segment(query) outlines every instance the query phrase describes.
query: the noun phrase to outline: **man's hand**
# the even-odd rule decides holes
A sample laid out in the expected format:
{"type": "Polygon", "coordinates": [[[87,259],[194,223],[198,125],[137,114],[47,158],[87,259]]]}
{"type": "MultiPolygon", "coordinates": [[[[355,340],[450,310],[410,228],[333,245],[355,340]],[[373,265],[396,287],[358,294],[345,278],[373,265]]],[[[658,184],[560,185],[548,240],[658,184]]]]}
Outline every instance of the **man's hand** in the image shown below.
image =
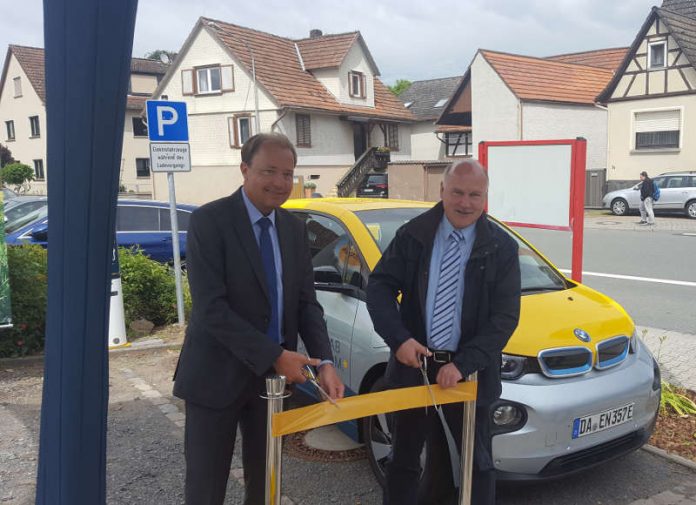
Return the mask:
{"type": "Polygon", "coordinates": [[[437,384],[444,389],[453,387],[464,378],[458,368],[452,363],[448,363],[439,369],[436,379],[437,384]]]}
{"type": "Polygon", "coordinates": [[[338,375],[335,368],[332,364],[326,363],[320,367],[318,377],[321,386],[329,395],[333,400],[343,398],[344,394],[344,385],[338,375]]]}
{"type": "Polygon", "coordinates": [[[396,357],[398,361],[405,365],[417,368],[421,368],[421,355],[430,356],[431,352],[424,346],[418,342],[413,338],[409,338],[396,350],[396,357]]]}
{"type": "Polygon", "coordinates": [[[316,366],[320,363],[320,359],[312,359],[300,353],[284,350],[274,363],[274,367],[277,373],[286,377],[287,383],[303,383],[307,380],[302,373],[302,367],[305,365],[311,365],[316,366]]]}

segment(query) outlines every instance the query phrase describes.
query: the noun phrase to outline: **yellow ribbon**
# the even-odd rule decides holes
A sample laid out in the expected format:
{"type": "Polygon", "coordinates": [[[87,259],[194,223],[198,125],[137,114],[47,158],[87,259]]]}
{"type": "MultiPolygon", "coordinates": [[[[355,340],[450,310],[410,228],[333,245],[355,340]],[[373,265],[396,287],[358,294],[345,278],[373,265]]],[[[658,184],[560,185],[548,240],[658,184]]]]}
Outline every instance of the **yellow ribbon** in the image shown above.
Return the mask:
{"type": "MultiPolygon", "coordinates": [[[[417,386],[354,396],[337,400],[338,408],[327,401],[300,408],[274,414],[272,421],[272,435],[276,437],[331,424],[379,414],[421,407],[432,406],[433,402],[427,386],[417,386]]],[[[442,389],[438,384],[432,385],[432,392],[438,404],[460,403],[476,400],[477,382],[463,382],[452,388],[442,389]]]]}

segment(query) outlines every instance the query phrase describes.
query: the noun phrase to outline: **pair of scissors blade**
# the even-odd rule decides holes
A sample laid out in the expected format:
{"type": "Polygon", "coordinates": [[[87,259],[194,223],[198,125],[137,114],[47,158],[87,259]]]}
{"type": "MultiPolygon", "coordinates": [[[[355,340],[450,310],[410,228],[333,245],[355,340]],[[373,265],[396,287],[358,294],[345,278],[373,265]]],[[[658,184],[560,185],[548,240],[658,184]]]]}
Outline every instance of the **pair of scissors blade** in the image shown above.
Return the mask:
{"type": "Polygon", "coordinates": [[[308,381],[319,391],[322,396],[332,404],[335,408],[340,408],[336,401],[332,399],[319,383],[314,372],[308,364],[303,367],[303,374],[308,381]]]}
{"type": "MultiPolygon", "coordinates": [[[[427,388],[434,406],[437,409],[439,406],[435,398],[434,394],[432,390],[432,386],[428,378],[427,371],[427,356],[422,356],[423,363],[420,369],[423,376],[424,384],[427,388]]],[[[427,405],[426,407],[426,413],[427,411],[427,405]]]]}

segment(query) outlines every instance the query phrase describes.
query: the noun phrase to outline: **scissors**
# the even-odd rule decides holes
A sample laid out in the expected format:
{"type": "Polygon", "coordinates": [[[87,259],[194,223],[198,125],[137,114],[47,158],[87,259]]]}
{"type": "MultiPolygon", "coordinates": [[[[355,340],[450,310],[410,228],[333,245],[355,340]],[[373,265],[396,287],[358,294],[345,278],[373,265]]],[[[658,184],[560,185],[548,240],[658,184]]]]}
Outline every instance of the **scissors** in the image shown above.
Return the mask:
{"type": "Polygon", "coordinates": [[[310,365],[304,365],[302,368],[302,373],[305,378],[320,392],[322,396],[332,404],[335,408],[340,408],[336,401],[330,397],[326,391],[321,387],[316,376],[316,375],[310,365]]]}

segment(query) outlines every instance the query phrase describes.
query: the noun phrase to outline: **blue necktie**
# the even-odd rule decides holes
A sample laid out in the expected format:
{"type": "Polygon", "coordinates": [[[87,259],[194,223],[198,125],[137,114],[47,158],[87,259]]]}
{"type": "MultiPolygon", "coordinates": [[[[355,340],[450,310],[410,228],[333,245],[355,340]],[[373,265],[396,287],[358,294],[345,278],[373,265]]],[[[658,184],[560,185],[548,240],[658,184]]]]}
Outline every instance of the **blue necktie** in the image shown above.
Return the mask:
{"type": "Polygon", "coordinates": [[[269,296],[271,308],[271,316],[267,332],[267,334],[274,342],[281,343],[280,332],[278,304],[277,281],[276,275],[275,257],[269,231],[272,224],[269,218],[263,217],[257,221],[261,229],[259,244],[264,271],[266,279],[266,284],[269,296]]]}
{"type": "Polygon", "coordinates": [[[459,282],[461,274],[461,251],[460,242],[463,238],[458,230],[453,230],[448,239],[446,248],[440,264],[440,272],[436,292],[431,327],[431,342],[434,348],[449,350],[445,347],[451,340],[452,329],[455,315],[459,282]]]}

